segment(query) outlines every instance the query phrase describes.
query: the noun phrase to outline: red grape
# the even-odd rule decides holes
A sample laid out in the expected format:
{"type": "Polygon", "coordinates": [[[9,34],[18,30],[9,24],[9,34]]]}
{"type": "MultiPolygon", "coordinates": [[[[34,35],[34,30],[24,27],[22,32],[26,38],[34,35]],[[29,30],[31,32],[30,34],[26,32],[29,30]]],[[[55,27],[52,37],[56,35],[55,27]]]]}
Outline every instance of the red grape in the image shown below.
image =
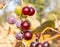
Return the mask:
{"type": "Polygon", "coordinates": [[[26,6],[22,8],[22,12],[24,15],[28,15],[30,11],[30,8],[27,6],[26,6]]]}
{"type": "Polygon", "coordinates": [[[29,40],[32,39],[32,35],[33,36],[31,31],[24,31],[23,35],[24,33],[24,38],[25,40],[29,40]]]}
{"type": "Polygon", "coordinates": [[[30,28],[30,22],[26,21],[23,21],[21,24],[21,29],[26,30],[30,28]]]}
{"type": "Polygon", "coordinates": [[[30,11],[28,15],[30,16],[34,15],[35,11],[36,10],[32,7],[28,7],[30,8],[30,11]]]}

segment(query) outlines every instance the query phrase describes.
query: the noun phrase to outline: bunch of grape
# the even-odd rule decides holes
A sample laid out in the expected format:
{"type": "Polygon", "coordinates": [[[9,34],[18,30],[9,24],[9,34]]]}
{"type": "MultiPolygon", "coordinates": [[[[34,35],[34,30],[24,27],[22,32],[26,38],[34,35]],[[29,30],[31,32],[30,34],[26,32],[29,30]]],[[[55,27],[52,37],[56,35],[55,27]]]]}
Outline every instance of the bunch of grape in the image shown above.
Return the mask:
{"type": "MultiPolygon", "coordinates": [[[[31,23],[27,20],[23,20],[21,19],[17,21],[16,17],[12,15],[10,16],[8,16],[7,20],[9,24],[11,24],[12,25],[16,23],[17,28],[21,29],[22,32],[17,32],[16,35],[16,39],[18,40],[22,40],[23,39],[27,40],[27,41],[32,39],[33,36],[32,31],[29,30],[31,25],[31,23]]],[[[24,15],[22,16],[27,16],[25,17],[29,16],[33,16],[35,13],[35,9],[33,7],[29,6],[24,6],[22,9],[22,13],[21,14],[23,15],[20,16],[24,15]]],[[[50,47],[49,43],[48,42],[40,43],[36,41],[37,42],[32,42],[30,46],[31,47],[50,47]]],[[[36,34],[36,36],[39,40],[40,35],[36,34]]],[[[22,18],[22,17],[21,17],[21,18],[22,18]]]]}
{"type": "Polygon", "coordinates": [[[50,44],[47,42],[40,43],[39,41],[39,43],[35,42],[32,42],[30,46],[31,47],[50,47],[50,44]]]}
{"type": "MultiPolygon", "coordinates": [[[[16,17],[12,15],[10,16],[8,16],[7,20],[9,24],[15,24],[16,22],[16,26],[22,30],[23,30],[23,33],[18,32],[20,33],[16,33],[16,39],[21,40],[23,38],[27,40],[30,40],[32,37],[32,31],[29,31],[30,25],[31,25],[29,21],[27,20],[24,21],[22,20],[17,21],[16,17]]],[[[26,6],[22,8],[22,14],[26,16],[26,15],[31,16],[33,16],[35,12],[35,9],[32,7],[26,6]]]]}

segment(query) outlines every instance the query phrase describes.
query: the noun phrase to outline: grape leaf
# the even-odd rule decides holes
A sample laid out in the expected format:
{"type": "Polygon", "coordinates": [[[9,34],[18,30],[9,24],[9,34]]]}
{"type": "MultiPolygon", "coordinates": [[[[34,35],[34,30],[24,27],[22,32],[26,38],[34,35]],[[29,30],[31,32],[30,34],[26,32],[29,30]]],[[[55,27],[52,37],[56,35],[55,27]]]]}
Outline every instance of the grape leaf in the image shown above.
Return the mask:
{"type": "Polygon", "coordinates": [[[47,21],[41,24],[42,25],[38,27],[32,32],[34,33],[38,32],[42,32],[46,27],[50,27],[54,28],[55,26],[55,25],[54,21],[50,20],[48,21],[47,21]]]}

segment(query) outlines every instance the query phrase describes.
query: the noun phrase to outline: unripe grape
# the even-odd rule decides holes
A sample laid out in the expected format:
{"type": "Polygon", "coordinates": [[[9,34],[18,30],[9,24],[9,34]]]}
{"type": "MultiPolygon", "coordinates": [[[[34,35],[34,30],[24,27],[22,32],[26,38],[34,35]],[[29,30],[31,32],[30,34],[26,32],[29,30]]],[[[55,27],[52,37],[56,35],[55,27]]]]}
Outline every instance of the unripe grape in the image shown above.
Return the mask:
{"type": "Polygon", "coordinates": [[[12,16],[8,16],[7,21],[9,24],[13,24],[16,23],[16,17],[11,15],[12,16]]]}

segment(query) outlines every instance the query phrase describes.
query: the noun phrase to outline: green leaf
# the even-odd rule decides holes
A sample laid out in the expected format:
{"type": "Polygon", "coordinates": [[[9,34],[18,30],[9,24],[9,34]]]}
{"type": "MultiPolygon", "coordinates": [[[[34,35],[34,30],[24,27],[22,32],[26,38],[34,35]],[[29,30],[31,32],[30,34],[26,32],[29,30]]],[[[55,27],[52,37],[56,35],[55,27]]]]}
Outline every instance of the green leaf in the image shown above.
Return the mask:
{"type": "Polygon", "coordinates": [[[41,24],[41,26],[40,26],[33,31],[33,33],[40,32],[42,32],[46,27],[50,27],[54,28],[55,26],[55,22],[50,20],[51,21],[47,21],[41,24]]]}

